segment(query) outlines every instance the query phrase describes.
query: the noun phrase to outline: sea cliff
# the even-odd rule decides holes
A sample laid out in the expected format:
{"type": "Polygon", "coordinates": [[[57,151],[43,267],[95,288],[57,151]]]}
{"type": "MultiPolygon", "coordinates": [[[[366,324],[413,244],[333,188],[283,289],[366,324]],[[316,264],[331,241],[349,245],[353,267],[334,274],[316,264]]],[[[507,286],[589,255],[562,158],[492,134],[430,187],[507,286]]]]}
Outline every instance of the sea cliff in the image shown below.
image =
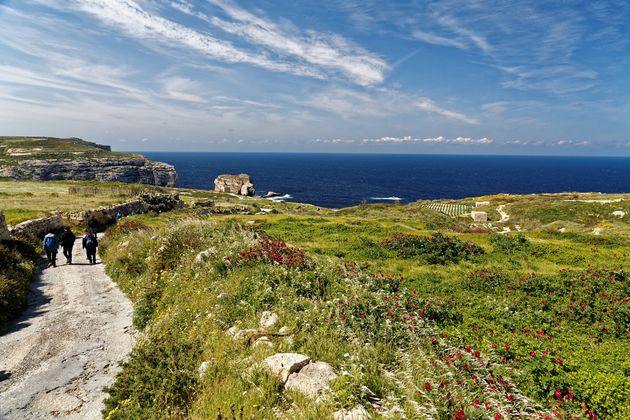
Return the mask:
{"type": "Polygon", "coordinates": [[[20,180],[46,181],[51,180],[82,180],[115,181],[173,187],[177,182],[177,174],[173,166],[160,162],[151,161],[139,155],[111,152],[108,146],[100,145],[75,138],[66,139],[23,137],[0,137],[0,178],[9,178],[20,180]]]}

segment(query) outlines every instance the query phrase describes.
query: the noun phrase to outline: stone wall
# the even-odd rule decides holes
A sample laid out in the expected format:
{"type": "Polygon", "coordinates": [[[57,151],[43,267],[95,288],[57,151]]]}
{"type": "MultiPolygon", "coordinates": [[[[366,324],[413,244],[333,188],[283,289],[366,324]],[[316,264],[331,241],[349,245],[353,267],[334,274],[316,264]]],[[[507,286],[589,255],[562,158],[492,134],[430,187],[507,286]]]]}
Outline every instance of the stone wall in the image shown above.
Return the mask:
{"type": "Polygon", "coordinates": [[[7,226],[6,223],[4,215],[0,212],[0,240],[10,239],[11,236],[7,226]]]}
{"type": "Polygon", "coordinates": [[[14,226],[10,229],[11,234],[16,237],[21,236],[29,236],[40,237],[52,231],[59,231],[63,229],[65,222],[61,212],[52,216],[29,220],[18,224],[14,226]]]}
{"type": "MultiPolygon", "coordinates": [[[[164,207],[157,204],[152,205],[142,200],[135,200],[125,203],[96,209],[92,209],[73,213],[59,213],[52,216],[26,221],[16,225],[10,229],[10,233],[14,236],[28,236],[41,237],[50,232],[62,230],[65,225],[70,224],[81,224],[86,225],[93,217],[99,226],[106,226],[114,222],[116,214],[119,213],[123,217],[138,214],[142,214],[151,211],[164,211],[164,207]]],[[[169,202],[176,200],[179,208],[183,205],[177,195],[172,195],[168,194],[169,202]]],[[[170,210],[176,207],[168,208],[170,210]]]]}

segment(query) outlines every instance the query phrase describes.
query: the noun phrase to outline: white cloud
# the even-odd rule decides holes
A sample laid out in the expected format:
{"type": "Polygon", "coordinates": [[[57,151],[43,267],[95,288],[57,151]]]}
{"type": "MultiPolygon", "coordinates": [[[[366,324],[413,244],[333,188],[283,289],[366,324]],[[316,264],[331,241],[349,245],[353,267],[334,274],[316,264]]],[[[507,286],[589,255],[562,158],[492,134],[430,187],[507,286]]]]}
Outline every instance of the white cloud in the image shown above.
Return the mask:
{"type": "Polygon", "coordinates": [[[221,40],[206,33],[202,33],[188,27],[150,13],[141,8],[136,2],[129,0],[85,0],[76,3],[80,10],[91,14],[107,24],[119,28],[130,36],[146,42],[157,42],[173,46],[184,47],[200,52],[213,59],[229,63],[244,63],[254,65],[271,71],[284,72],[299,75],[319,78],[323,77],[318,69],[295,63],[284,62],[273,59],[264,54],[246,51],[236,47],[229,42],[221,40]]]}
{"type": "Polygon", "coordinates": [[[399,144],[417,144],[422,143],[447,144],[470,145],[488,145],[494,143],[493,139],[485,138],[476,139],[468,137],[461,137],[450,138],[442,136],[423,138],[415,138],[411,136],[397,137],[388,136],[372,139],[363,139],[362,143],[399,144]]]}
{"type": "Polygon", "coordinates": [[[449,118],[457,120],[470,124],[479,124],[478,120],[461,113],[443,108],[427,97],[418,99],[415,103],[415,106],[420,109],[424,111],[440,115],[449,118]]]}
{"type": "Polygon", "coordinates": [[[250,43],[267,48],[272,52],[281,56],[296,59],[308,66],[313,66],[323,73],[336,72],[355,83],[366,86],[381,84],[389,67],[384,60],[338,35],[332,34],[324,34],[314,31],[308,31],[303,34],[293,28],[286,28],[248,11],[230,1],[216,0],[209,1],[225,12],[233,20],[227,21],[215,16],[209,16],[186,7],[176,6],[180,11],[184,11],[208,22],[228,33],[239,37],[250,43]]]}

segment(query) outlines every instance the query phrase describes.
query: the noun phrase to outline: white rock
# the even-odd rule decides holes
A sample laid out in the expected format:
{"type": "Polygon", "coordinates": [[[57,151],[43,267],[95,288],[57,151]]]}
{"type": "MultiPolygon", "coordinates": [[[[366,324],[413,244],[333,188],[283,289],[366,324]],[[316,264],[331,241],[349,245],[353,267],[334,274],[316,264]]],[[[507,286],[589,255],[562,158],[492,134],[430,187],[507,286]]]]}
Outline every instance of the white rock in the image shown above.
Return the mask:
{"type": "Polygon", "coordinates": [[[358,405],[349,411],[347,410],[340,410],[334,413],[334,420],[367,420],[371,418],[371,417],[367,410],[361,405],[358,405]]]}
{"type": "Polygon", "coordinates": [[[198,369],[198,371],[200,378],[202,377],[210,366],[210,362],[209,361],[205,361],[203,362],[202,362],[198,369]]]}
{"type": "Polygon", "coordinates": [[[322,362],[310,363],[297,372],[290,375],[285,385],[285,389],[298,391],[311,397],[315,398],[319,396],[329,388],[329,382],[337,378],[337,375],[332,367],[328,363],[322,362]]]}
{"type": "Polygon", "coordinates": [[[284,326],[280,328],[279,333],[282,334],[287,334],[289,332],[289,328],[286,326],[284,326]]]}
{"type": "Polygon", "coordinates": [[[293,373],[298,371],[310,362],[310,358],[304,355],[295,353],[278,353],[267,358],[262,362],[262,366],[270,371],[281,380],[283,384],[287,381],[288,377],[293,373]]]}
{"type": "Polygon", "coordinates": [[[625,212],[621,210],[616,210],[618,211],[613,211],[612,214],[615,217],[623,218],[624,217],[626,213],[625,212]]]}
{"type": "Polygon", "coordinates": [[[269,311],[264,311],[262,314],[260,321],[260,326],[263,328],[270,328],[272,327],[278,322],[279,318],[277,314],[269,311]]]}

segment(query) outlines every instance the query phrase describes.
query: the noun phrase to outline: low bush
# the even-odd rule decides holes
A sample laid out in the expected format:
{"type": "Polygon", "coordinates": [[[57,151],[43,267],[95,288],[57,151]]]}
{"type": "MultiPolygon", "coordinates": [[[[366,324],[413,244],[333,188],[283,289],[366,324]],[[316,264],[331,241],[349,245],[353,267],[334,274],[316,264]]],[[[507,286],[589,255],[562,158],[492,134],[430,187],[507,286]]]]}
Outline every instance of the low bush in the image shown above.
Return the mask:
{"type": "Polygon", "coordinates": [[[470,242],[466,242],[456,238],[447,236],[440,233],[436,233],[429,237],[399,233],[393,233],[389,238],[382,242],[383,246],[397,252],[399,256],[405,258],[422,257],[430,264],[444,264],[452,262],[458,262],[464,259],[469,259],[476,255],[484,254],[484,249],[470,242]]]}
{"type": "Polygon", "coordinates": [[[513,252],[525,249],[529,243],[529,242],[524,235],[520,233],[516,235],[502,234],[496,234],[491,236],[490,241],[493,246],[495,251],[506,253],[513,253],[513,252]]]}
{"type": "Polygon", "coordinates": [[[0,242],[0,328],[7,321],[16,316],[26,307],[29,290],[29,286],[34,274],[39,254],[34,246],[26,242],[18,240],[8,240],[0,242]]]}

